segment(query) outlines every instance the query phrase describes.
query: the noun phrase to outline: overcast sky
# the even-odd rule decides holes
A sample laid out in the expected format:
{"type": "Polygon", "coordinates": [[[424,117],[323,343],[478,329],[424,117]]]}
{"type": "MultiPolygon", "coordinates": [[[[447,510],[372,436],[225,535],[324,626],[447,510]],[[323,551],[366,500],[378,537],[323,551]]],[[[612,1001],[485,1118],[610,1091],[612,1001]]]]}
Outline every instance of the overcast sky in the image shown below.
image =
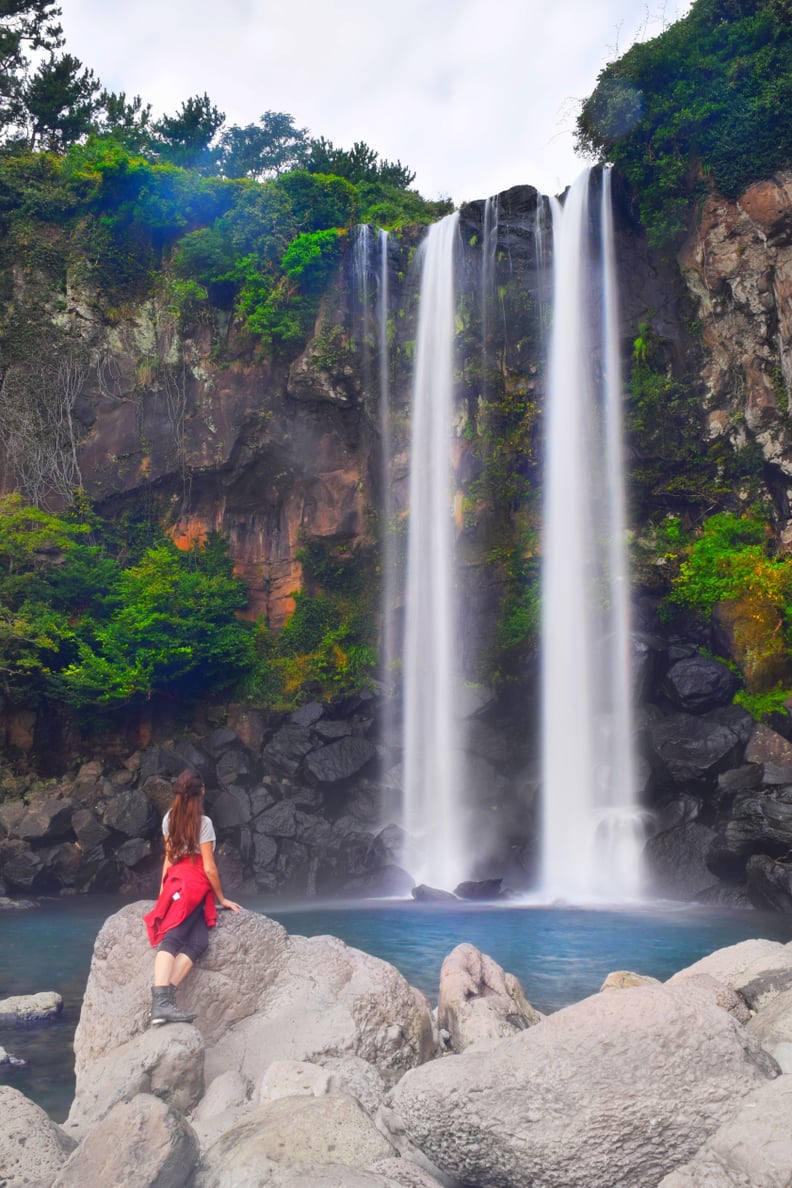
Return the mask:
{"type": "Polygon", "coordinates": [[[499,0],[400,0],[172,0],[61,0],[66,48],[93,69],[107,89],[141,95],[157,116],[176,113],[184,99],[206,91],[230,123],[251,124],[266,110],[289,112],[299,125],[345,149],[361,139],[387,159],[400,160],[416,172],[415,187],[428,198],[451,196],[456,203],[493,194],[515,184],[530,183],[546,193],[560,192],[580,172],[583,162],[573,154],[573,128],[579,102],[592,91],[599,70],[636,40],[653,36],[691,7],[688,0],[499,0]]]}

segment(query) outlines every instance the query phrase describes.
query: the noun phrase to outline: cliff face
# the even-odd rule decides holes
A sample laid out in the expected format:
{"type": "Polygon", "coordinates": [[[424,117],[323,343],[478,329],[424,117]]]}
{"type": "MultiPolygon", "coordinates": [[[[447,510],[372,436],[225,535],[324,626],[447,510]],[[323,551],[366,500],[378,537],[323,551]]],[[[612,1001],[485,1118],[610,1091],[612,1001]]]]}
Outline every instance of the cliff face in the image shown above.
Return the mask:
{"type": "Polygon", "coordinates": [[[761,448],[768,484],[773,494],[784,544],[791,545],[789,491],[792,478],[792,440],[789,417],[789,393],[792,388],[792,173],[787,172],[750,186],[735,203],[714,195],[708,199],[679,256],[682,274],[699,310],[702,357],[701,377],[708,438],[728,437],[736,444],[750,436],[761,448]]]}

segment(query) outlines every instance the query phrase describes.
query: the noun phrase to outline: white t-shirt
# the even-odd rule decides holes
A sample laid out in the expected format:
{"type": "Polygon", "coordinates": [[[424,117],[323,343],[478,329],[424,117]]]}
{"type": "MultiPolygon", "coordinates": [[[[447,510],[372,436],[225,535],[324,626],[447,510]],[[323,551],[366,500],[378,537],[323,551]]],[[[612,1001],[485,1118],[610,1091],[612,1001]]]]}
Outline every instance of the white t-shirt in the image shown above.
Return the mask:
{"type": "MultiPolygon", "coordinates": [[[[207,815],[202,815],[201,820],[201,825],[199,837],[199,845],[210,841],[214,850],[216,842],[216,833],[211,819],[207,815]]],[[[162,832],[164,837],[168,837],[168,826],[170,813],[170,809],[164,816],[162,824],[162,832]]]]}

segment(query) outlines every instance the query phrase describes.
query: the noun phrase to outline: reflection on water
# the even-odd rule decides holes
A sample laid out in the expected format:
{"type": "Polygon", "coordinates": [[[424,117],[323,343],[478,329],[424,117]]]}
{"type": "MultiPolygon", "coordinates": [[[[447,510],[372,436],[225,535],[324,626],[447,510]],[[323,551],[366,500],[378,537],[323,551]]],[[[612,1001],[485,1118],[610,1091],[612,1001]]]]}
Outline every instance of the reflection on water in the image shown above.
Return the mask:
{"type": "MultiPolygon", "coordinates": [[[[787,941],[792,940],[792,917],[674,904],[621,908],[524,905],[429,905],[391,901],[361,904],[290,905],[264,898],[246,900],[247,906],[279,921],[289,932],[309,936],[329,933],[394,965],[435,1002],[441,962],[455,945],[469,941],[519,978],[529,1001],[540,1011],[551,1012],[597,991],[608,972],[625,968],[663,979],[712,951],[752,936],[787,941]]],[[[63,1019],[44,1028],[0,1028],[0,1045],[28,1062],[25,1068],[0,1067],[0,1082],[20,1089],[60,1121],[65,1118],[73,1091],[73,1038],[96,934],[105,919],[125,902],[115,897],[89,896],[42,902],[38,909],[24,912],[0,912],[0,997],[55,989],[64,997],[63,1019]]]]}

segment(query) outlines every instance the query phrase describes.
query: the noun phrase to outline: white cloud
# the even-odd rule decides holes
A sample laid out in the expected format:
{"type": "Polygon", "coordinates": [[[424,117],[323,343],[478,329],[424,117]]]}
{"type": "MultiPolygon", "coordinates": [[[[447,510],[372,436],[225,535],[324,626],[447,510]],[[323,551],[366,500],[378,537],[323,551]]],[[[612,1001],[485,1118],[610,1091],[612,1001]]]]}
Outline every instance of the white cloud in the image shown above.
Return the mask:
{"type": "Polygon", "coordinates": [[[652,34],[689,8],[689,0],[679,0],[649,19],[645,0],[503,0],[404,0],[398,5],[359,0],[224,0],[128,0],[108,14],[107,0],[61,0],[68,49],[92,67],[108,88],[142,96],[158,114],[175,112],[185,98],[205,91],[231,122],[253,123],[264,110],[290,111],[297,123],[345,148],[361,139],[389,159],[399,159],[417,172],[415,186],[428,197],[450,195],[457,201],[486,196],[514,184],[530,183],[547,192],[560,191],[581,169],[572,147],[577,103],[592,91],[600,68],[619,51],[624,52],[639,31],[652,34]]]}

